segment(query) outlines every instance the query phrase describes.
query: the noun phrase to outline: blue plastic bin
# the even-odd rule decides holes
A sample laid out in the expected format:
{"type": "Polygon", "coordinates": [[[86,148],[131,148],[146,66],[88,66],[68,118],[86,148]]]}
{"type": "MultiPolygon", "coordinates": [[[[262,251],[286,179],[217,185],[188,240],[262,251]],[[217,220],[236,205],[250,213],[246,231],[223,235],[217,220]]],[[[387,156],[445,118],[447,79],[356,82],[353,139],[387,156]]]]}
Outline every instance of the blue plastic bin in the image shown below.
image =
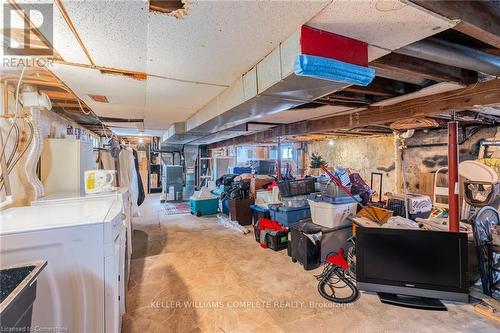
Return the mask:
{"type": "Polygon", "coordinates": [[[218,211],[218,198],[215,198],[198,200],[191,198],[190,199],[190,204],[191,214],[198,216],[209,215],[216,214],[218,211]]]}
{"type": "Polygon", "coordinates": [[[250,173],[252,172],[252,168],[250,167],[234,167],[230,169],[230,170],[232,174],[236,174],[240,175],[246,173],[250,173]]]}
{"type": "Polygon", "coordinates": [[[264,208],[257,205],[250,205],[250,209],[252,210],[253,216],[253,224],[255,225],[256,222],[261,218],[265,218],[270,219],[270,213],[269,209],[264,208]]]}
{"type": "Polygon", "coordinates": [[[308,218],[312,215],[311,214],[309,206],[297,207],[287,207],[276,205],[269,205],[269,210],[272,220],[276,220],[280,225],[287,227],[303,219],[308,218]]]}
{"type": "Polygon", "coordinates": [[[226,199],[222,200],[222,213],[226,215],[229,215],[229,201],[226,197],[226,199]]]}
{"type": "Polygon", "coordinates": [[[309,194],[308,199],[318,202],[327,202],[333,204],[339,204],[337,205],[350,203],[359,202],[358,203],[362,201],[360,196],[358,195],[354,195],[354,199],[351,197],[346,195],[344,196],[329,196],[325,195],[309,194]]]}

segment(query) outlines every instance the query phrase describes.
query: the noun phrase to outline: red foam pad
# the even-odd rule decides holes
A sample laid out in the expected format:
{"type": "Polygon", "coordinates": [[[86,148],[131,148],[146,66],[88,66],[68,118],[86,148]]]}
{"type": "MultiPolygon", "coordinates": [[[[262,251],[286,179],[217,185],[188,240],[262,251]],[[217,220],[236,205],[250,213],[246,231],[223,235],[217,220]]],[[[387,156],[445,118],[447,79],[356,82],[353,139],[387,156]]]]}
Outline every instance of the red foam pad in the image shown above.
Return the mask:
{"type": "Polygon", "coordinates": [[[317,56],[334,59],[348,63],[368,67],[368,46],[366,43],[353,39],[303,25],[301,28],[300,45],[302,54],[317,56]]]}

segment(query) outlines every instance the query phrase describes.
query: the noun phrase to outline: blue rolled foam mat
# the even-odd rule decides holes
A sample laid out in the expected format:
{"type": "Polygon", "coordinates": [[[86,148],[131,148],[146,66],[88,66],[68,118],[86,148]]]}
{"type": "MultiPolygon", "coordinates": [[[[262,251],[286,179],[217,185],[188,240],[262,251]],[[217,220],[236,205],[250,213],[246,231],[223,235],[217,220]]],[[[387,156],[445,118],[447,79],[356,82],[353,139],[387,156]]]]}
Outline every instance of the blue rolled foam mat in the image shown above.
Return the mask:
{"type": "Polygon", "coordinates": [[[340,82],[364,86],[369,85],[375,76],[375,70],[371,68],[352,64],[329,58],[302,54],[296,57],[294,71],[297,76],[305,76],[320,79],[340,82]]]}

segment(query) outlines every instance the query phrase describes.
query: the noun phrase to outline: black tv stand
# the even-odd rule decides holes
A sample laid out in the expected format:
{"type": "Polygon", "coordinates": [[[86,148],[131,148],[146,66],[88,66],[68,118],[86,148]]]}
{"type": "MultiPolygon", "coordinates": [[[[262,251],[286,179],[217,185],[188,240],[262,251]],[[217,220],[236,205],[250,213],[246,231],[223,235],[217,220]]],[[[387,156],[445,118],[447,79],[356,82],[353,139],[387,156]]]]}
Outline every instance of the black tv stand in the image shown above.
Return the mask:
{"type": "Polygon", "coordinates": [[[384,293],[377,293],[382,303],[390,304],[399,306],[415,308],[423,309],[428,310],[447,311],[446,307],[440,300],[436,299],[421,297],[401,295],[396,294],[384,293]]]}

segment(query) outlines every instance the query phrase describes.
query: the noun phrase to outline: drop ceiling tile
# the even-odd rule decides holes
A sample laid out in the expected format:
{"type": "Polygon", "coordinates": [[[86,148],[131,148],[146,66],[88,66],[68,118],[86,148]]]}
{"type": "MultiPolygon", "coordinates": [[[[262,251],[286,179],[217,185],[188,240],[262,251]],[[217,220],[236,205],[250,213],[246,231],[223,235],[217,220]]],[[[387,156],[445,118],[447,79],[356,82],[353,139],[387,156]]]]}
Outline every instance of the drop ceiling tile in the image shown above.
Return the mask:
{"type": "Polygon", "coordinates": [[[212,99],[221,93],[225,89],[222,87],[189,83],[176,81],[153,77],[149,77],[147,81],[145,118],[152,123],[158,122],[165,123],[184,122],[198,110],[208,103],[212,99]]]}
{"type": "Polygon", "coordinates": [[[278,1],[274,2],[248,1],[237,2],[229,1],[201,1],[191,3],[186,16],[181,19],[159,13],[150,13],[148,40],[148,73],[188,80],[225,84],[229,84],[251,68],[294,32],[297,28],[316,14],[326,5],[329,1],[278,1]]]}
{"type": "Polygon", "coordinates": [[[137,136],[141,133],[145,136],[155,136],[160,137],[164,134],[164,130],[155,130],[145,129],[143,133],[142,133],[140,129],[134,128],[111,127],[110,127],[110,131],[111,129],[116,135],[127,136],[137,136]]]}
{"type": "MultiPolygon", "coordinates": [[[[49,41],[60,56],[66,61],[84,64],[90,64],[73,34],[68,27],[59,10],[54,4],[53,0],[40,0],[35,3],[47,4],[52,5],[52,20],[53,24],[51,28],[52,32],[52,39],[49,38],[49,41]]],[[[24,24],[19,15],[14,15],[10,25],[15,28],[23,28],[24,24]]],[[[4,27],[3,21],[4,17],[3,13],[4,9],[3,4],[0,8],[0,27],[4,27]]],[[[16,3],[22,6],[25,3],[33,4],[36,1],[30,0],[16,0],[16,3]]],[[[37,19],[33,19],[34,25],[37,19]]],[[[3,47],[1,51],[3,54],[3,47]]],[[[1,37],[3,40],[3,35],[1,37]]]]}
{"type": "Polygon", "coordinates": [[[101,116],[127,118],[144,118],[144,113],[146,82],[119,75],[102,74],[99,70],[88,68],[79,67],[56,63],[51,67],[51,71],[73,90],[97,115],[101,116]],[[93,100],[89,97],[89,94],[98,95],[104,95],[108,99],[109,103],[100,103],[93,100]]]}
{"type": "Polygon", "coordinates": [[[191,108],[169,107],[165,105],[160,108],[147,107],[144,112],[144,117],[147,128],[153,128],[157,129],[161,128],[167,130],[170,125],[176,122],[180,122],[186,119],[187,115],[193,114],[196,110],[195,108],[191,108]]]}
{"type": "Polygon", "coordinates": [[[51,69],[53,73],[59,77],[64,82],[76,93],[81,97],[90,94],[106,96],[110,103],[128,104],[134,106],[145,106],[145,96],[146,80],[138,80],[122,75],[106,74],[102,74],[99,70],[95,69],[55,63],[51,69]]]}
{"type": "Polygon", "coordinates": [[[63,59],[64,61],[76,63],[89,65],[90,63],[82,48],[78,42],[76,38],[69,28],[57,6],[53,5],[53,20],[54,24],[53,33],[53,46],[63,59]]]}
{"type": "Polygon", "coordinates": [[[111,0],[84,1],[64,0],[63,4],[69,16],[91,56],[96,65],[142,72],[146,70],[148,11],[148,1],[144,0],[110,1],[111,0]]]}
{"type": "Polygon", "coordinates": [[[144,119],[144,106],[132,106],[127,104],[115,103],[102,103],[96,102],[91,99],[87,96],[81,99],[99,116],[106,117],[114,117],[126,119],[144,119]]]}
{"type": "Polygon", "coordinates": [[[347,1],[335,0],[320,13],[308,22],[309,26],[359,40],[375,46],[391,50],[396,49],[447,29],[453,27],[456,23],[402,1],[391,0],[363,1],[347,1]]]}

